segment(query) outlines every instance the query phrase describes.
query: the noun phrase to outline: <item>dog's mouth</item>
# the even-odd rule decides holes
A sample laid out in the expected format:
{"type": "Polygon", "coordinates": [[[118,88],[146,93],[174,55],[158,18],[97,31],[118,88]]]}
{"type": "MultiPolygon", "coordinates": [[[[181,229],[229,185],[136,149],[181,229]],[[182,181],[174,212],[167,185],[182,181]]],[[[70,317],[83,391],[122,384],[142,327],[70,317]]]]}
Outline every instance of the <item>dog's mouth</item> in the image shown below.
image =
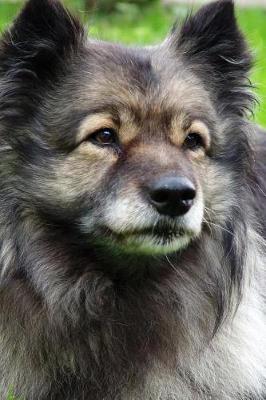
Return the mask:
{"type": "Polygon", "coordinates": [[[129,231],[121,233],[112,233],[112,235],[115,240],[125,251],[130,252],[152,254],[166,254],[180,250],[187,246],[188,244],[195,235],[190,231],[186,230],[182,227],[178,226],[172,226],[161,224],[159,224],[154,226],[139,230],[129,231]]]}
{"type": "Polygon", "coordinates": [[[138,230],[130,232],[125,233],[119,236],[126,238],[124,237],[135,236],[150,236],[156,238],[161,241],[165,242],[165,244],[166,244],[172,241],[185,235],[185,231],[182,227],[177,229],[166,226],[157,226],[153,228],[147,228],[142,230],[138,230]]]}

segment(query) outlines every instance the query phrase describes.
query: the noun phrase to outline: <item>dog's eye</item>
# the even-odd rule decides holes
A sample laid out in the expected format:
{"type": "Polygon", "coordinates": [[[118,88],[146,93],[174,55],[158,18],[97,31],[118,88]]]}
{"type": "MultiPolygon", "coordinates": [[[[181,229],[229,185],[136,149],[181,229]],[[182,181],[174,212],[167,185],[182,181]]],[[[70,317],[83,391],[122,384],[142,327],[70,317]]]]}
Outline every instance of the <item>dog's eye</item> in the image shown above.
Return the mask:
{"type": "Polygon", "coordinates": [[[206,147],[204,145],[204,141],[201,135],[195,132],[192,132],[188,134],[184,142],[183,146],[187,149],[192,150],[196,150],[202,147],[206,147]]]}
{"type": "Polygon", "coordinates": [[[103,128],[95,132],[91,135],[90,134],[89,140],[93,142],[94,143],[106,146],[114,145],[118,143],[118,140],[117,135],[114,129],[107,128],[103,128]]]}

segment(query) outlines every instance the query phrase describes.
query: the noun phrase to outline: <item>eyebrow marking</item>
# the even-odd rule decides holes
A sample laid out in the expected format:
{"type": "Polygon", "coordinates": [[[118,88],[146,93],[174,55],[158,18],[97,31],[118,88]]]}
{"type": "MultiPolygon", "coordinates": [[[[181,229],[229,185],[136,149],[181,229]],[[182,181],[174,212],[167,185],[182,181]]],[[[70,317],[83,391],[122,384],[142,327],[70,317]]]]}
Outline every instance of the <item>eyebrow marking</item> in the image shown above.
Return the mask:
{"type": "Polygon", "coordinates": [[[92,134],[98,130],[104,128],[110,128],[115,129],[116,127],[113,120],[110,115],[111,114],[103,113],[96,113],[98,114],[93,114],[86,117],[82,122],[79,127],[78,132],[76,139],[76,144],[80,143],[84,140],[91,134],[92,134]]]}
{"type": "Polygon", "coordinates": [[[192,121],[185,120],[185,115],[177,117],[172,120],[170,138],[175,145],[182,146],[183,143],[187,135],[192,132],[200,134],[204,141],[207,150],[210,146],[211,141],[210,132],[208,127],[201,119],[190,120],[192,121]]]}
{"type": "Polygon", "coordinates": [[[211,144],[211,140],[209,128],[207,126],[203,121],[199,120],[194,120],[190,126],[187,131],[187,133],[195,132],[200,134],[202,137],[204,141],[206,149],[208,149],[209,148],[211,144]]]}
{"type": "Polygon", "coordinates": [[[184,140],[185,136],[184,134],[185,132],[184,126],[186,121],[185,115],[183,113],[179,113],[181,114],[174,116],[174,117],[171,122],[170,131],[170,138],[175,145],[181,146],[184,140]]]}

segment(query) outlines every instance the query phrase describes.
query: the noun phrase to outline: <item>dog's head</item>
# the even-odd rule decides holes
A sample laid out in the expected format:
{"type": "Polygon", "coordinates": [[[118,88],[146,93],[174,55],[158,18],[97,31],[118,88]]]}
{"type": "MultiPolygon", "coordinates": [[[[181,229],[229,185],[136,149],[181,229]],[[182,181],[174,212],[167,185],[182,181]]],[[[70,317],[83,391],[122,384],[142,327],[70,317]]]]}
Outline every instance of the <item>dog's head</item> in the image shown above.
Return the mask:
{"type": "Polygon", "coordinates": [[[65,232],[77,234],[81,244],[97,244],[136,254],[164,254],[185,248],[201,233],[205,222],[223,225],[237,199],[247,151],[245,135],[243,131],[243,116],[253,100],[247,89],[248,85],[247,75],[251,61],[245,43],[236,23],[232,0],[217,1],[202,8],[194,15],[188,18],[181,27],[175,27],[167,39],[160,45],[146,48],[130,48],[86,38],[83,27],[56,0],[30,0],[1,43],[0,54],[0,108],[2,149],[9,154],[9,169],[16,180],[14,187],[20,208],[51,225],[64,226],[65,232]]]}

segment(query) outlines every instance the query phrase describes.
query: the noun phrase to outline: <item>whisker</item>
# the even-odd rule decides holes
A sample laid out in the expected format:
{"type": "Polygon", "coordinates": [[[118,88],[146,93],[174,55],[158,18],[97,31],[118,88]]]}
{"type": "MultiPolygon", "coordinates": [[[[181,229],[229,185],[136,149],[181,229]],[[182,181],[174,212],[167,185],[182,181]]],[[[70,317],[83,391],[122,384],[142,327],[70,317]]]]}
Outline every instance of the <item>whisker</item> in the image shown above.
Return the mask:
{"type": "Polygon", "coordinates": [[[257,186],[259,190],[263,195],[264,196],[266,197],[266,194],[262,188],[258,183],[257,186]]]}
{"type": "Polygon", "coordinates": [[[172,268],[175,272],[178,272],[177,268],[175,267],[169,259],[167,255],[165,255],[165,257],[167,261],[172,268]]]}
{"type": "Polygon", "coordinates": [[[209,226],[211,225],[219,229],[228,233],[233,236],[235,235],[232,233],[234,232],[230,231],[222,226],[218,224],[208,221],[204,218],[203,217],[203,221],[209,226]]]}

